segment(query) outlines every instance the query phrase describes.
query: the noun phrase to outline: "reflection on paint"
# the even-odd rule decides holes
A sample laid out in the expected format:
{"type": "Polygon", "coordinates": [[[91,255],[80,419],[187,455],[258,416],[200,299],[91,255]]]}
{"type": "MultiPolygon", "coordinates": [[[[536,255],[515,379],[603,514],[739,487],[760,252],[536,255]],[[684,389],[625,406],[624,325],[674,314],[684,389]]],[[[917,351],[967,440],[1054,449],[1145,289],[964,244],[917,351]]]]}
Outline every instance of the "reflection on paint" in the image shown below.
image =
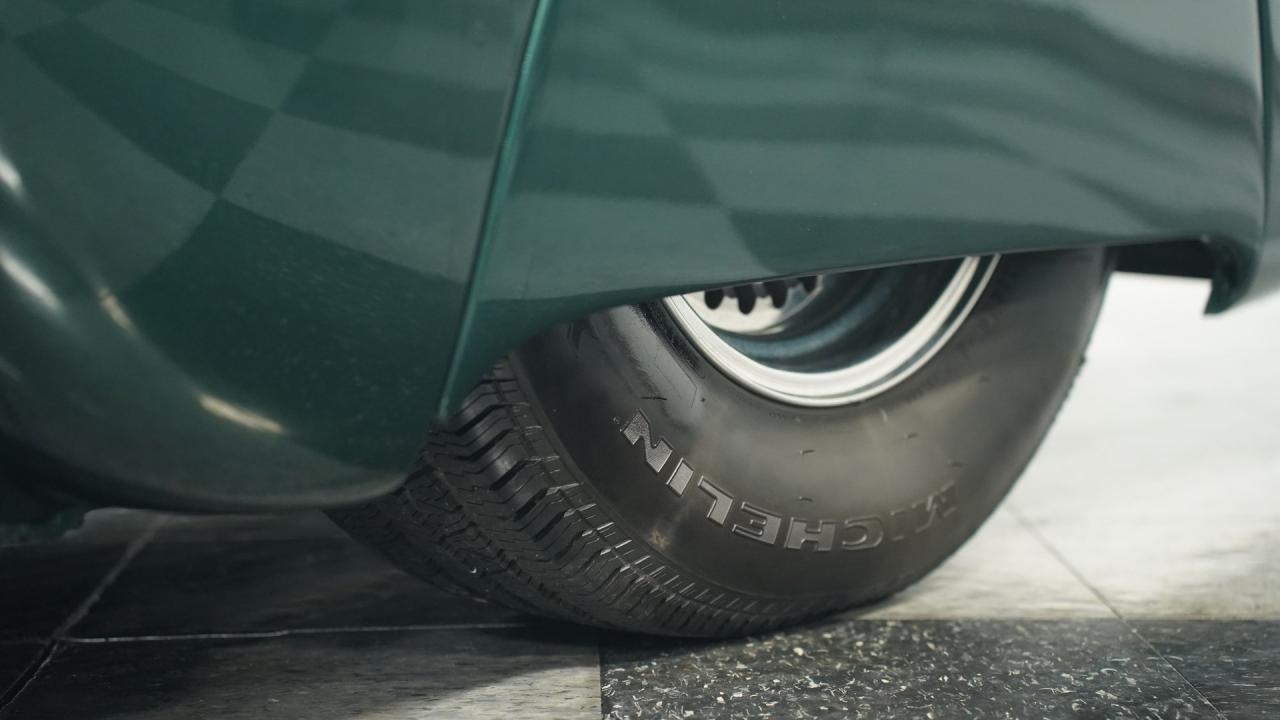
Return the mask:
{"type": "Polygon", "coordinates": [[[10,160],[2,153],[0,153],[0,185],[7,189],[13,195],[20,198],[24,196],[25,192],[23,181],[21,176],[10,160]]]}
{"type": "Polygon", "coordinates": [[[121,305],[117,296],[108,290],[103,289],[99,296],[99,302],[101,306],[110,318],[120,327],[124,330],[132,334],[137,333],[134,324],[121,305]]]}
{"type": "Polygon", "coordinates": [[[28,266],[10,253],[0,250],[0,268],[17,286],[21,288],[29,295],[51,310],[59,310],[60,302],[49,286],[44,283],[28,266]]]}
{"type": "Polygon", "coordinates": [[[222,418],[240,425],[251,430],[276,434],[283,434],[284,430],[282,426],[275,421],[211,395],[201,394],[199,398],[200,405],[209,412],[222,418]]]}

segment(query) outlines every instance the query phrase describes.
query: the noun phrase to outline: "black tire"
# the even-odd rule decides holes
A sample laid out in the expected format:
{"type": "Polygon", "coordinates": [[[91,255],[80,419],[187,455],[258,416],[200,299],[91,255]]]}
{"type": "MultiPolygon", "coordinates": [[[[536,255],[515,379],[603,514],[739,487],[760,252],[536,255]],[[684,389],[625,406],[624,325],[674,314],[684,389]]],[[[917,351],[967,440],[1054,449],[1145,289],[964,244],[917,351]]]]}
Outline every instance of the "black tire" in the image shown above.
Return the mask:
{"type": "Polygon", "coordinates": [[[1077,372],[1102,299],[1111,264],[1103,249],[1004,256],[973,312],[939,354],[903,383],[862,403],[827,409],[798,408],[765,399],[732,382],[694,350],[660,303],[614,309],[554,329],[510,354],[473,392],[458,415],[431,433],[420,463],[401,491],[365,506],[335,513],[339,522],[410,570],[453,590],[465,590],[524,611],[611,628],[684,636],[723,636],[754,632],[886,597],[927,573],[963,543],[992,512],[1039,445],[1077,372]]]}

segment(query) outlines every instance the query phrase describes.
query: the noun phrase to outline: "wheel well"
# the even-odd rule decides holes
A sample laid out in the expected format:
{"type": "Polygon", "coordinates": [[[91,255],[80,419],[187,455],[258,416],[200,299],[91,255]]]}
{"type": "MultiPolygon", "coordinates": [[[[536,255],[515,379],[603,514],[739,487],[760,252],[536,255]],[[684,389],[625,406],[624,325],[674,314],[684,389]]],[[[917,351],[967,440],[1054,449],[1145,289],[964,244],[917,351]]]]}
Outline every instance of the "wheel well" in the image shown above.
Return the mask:
{"type": "Polygon", "coordinates": [[[1117,246],[1117,270],[1123,272],[1209,279],[1213,279],[1222,261],[1207,242],[1200,240],[1182,240],[1166,242],[1117,246]]]}

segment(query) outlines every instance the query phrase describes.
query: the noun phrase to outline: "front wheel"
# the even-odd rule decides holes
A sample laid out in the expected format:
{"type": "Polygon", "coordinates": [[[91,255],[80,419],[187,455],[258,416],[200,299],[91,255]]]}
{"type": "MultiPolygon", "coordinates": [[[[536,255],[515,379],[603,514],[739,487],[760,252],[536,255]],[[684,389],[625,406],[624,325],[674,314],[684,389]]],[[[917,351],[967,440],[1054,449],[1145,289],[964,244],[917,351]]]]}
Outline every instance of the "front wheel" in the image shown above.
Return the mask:
{"type": "Polygon", "coordinates": [[[606,311],[553,329],[510,354],[473,392],[458,415],[432,432],[417,470],[397,494],[334,515],[339,522],[407,568],[448,588],[479,594],[518,609],[611,628],[685,636],[722,636],[754,632],[886,597],[926,574],[964,542],[992,512],[1041,442],[1076,373],[1099,309],[1110,267],[1106,250],[1094,249],[934,262],[741,286],[606,311]]]}

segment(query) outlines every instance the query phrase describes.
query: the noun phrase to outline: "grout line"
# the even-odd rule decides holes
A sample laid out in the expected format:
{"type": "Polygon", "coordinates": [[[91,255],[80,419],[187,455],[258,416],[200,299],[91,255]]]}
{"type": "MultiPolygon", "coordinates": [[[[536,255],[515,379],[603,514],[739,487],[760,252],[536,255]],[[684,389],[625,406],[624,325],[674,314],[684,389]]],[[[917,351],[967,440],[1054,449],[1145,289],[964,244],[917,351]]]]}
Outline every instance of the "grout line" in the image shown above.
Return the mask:
{"type": "Polygon", "coordinates": [[[1135,627],[1094,584],[1090,582],[1078,568],[1066,558],[1064,554],[1054,545],[1047,538],[1034,523],[1030,522],[1012,502],[1005,505],[1013,517],[1066,569],[1103,604],[1108,608],[1118,621],[1152,653],[1168,666],[1222,720],[1226,720],[1226,716],[1205,696],[1198,686],[1191,682],[1181,670],[1175,665],[1144,636],[1135,627]]]}
{"type": "Polygon", "coordinates": [[[158,518],[150,521],[147,525],[126,547],[119,558],[80,604],[53,632],[45,641],[37,657],[27,668],[9,690],[0,697],[0,717],[5,717],[9,708],[61,651],[66,634],[85,617],[107,589],[122,573],[127,566],[155,535],[163,520],[158,518]]]}
{"type": "Polygon", "coordinates": [[[37,656],[28,666],[4,695],[0,697],[0,718],[8,717],[8,711],[11,705],[26,689],[52,660],[60,650],[61,646],[56,640],[50,639],[41,648],[37,656]]]}
{"type": "Polygon", "coordinates": [[[348,626],[317,628],[301,628],[272,631],[224,632],[160,635],[85,637],[65,637],[60,639],[67,644],[101,644],[206,640],[234,640],[271,639],[295,636],[307,636],[337,634],[477,630],[518,629],[534,627],[528,623],[515,622],[495,623],[470,623],[386,626],[348,626]]]}
{"type": "Polygon", "coordinates": [[[145,547],[153,539],[165,519],[156,518],[151,520],[141,533],[128,545],[123,553],[90,594],[70,616],[53,632],[53,640],[63,640],[75,625],[82,621],[101,598],[105,592],[123,572],[129,564],[145,547]]]}
{"type": "Polygon", "coordinates": [[[603,660],[603,644],[601,641],[601,633],[598,631],[593,632],[593,641],[597,665],[598,685],[597,691],[599,703],[599,711],[602,718],[607,717],[605,710],[605,698],[604,694],[605,682],[605,664],[603,660]]]}

